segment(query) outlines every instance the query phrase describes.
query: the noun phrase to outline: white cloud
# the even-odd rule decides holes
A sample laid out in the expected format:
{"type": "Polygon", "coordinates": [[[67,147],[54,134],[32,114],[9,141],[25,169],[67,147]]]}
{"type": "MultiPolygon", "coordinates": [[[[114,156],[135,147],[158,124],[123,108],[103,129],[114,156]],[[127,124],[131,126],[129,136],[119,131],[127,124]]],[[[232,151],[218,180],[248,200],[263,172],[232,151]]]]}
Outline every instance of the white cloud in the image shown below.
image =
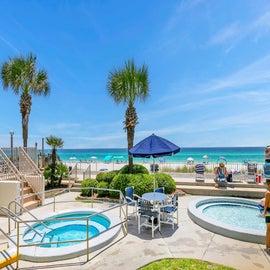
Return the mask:
{"type": "Polygon", "coordinates": [[[0,40],[8,47],[18,54],[20,54],[19,48],[18,50],[11,42],[10,42],[2,36],[0,34],[0,40]]]}
{"type": "Polygon", "coordinates": [[[240,34],[240,29],[238,25],[238,23],[234,23],[225,28],[220,30],[217,34],[211,37],[209,43],[208,41],[208,45],[212,46],[210,45],[222,44],[225,42],[233,40],[240,34]]]}

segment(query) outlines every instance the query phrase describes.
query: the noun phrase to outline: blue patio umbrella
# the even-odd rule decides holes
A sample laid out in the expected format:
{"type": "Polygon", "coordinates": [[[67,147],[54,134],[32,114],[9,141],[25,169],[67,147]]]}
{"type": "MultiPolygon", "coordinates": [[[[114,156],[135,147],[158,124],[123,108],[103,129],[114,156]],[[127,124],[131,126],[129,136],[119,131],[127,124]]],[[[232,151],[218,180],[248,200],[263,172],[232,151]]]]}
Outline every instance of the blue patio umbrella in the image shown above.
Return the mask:
{"type": "MultiPolygon", "coordinates": [[[[179,152],[180,152],[180,147],[165,139],[154,134],[152,134],[152,135],[144,139],[138,143],[132,148],[129,151],[129,155],[139,158],[148,158],[153,157],[153,159],[158,158],[156,157],[170,156],[179,152]]],[[[155,187],[155,182],[154,185],[155,187]]]]}
{"type": "Polygon", "coordinates": [[[144,139],[138,143],[132,148],[129,151],[129,155],[131,155],[134,157],[144,158],[148,158],[152,157],[155,158],[165,156],[170,156],[179,152],[180,151],[180,147],[165,139],[154,134],[152,134],[152,135],[144,139]]]}

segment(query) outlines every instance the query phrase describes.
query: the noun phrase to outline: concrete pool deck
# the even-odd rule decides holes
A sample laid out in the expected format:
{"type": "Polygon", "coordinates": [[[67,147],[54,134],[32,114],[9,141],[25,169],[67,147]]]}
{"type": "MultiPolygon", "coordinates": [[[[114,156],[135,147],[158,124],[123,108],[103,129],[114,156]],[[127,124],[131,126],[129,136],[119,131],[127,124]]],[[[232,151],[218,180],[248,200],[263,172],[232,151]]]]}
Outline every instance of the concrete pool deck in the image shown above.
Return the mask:
{"type": "MultiPolygon", "coordinates": [[[[189,202],[198,197],[193,195],[187,195],[179,197],[179,225],[174,231],[170,225],[162,225],[161,232],[157,232],[152,240],[150,229],[142,229],[141,234],[138,236],[137,227],[137,222],[135,217],[131,217],[129,223],[129,234],[99,254],[97,252],[91,260],[86,263],[86,256],[82,256],[74,259],[47,263],[39,263],[23,261],[21,260],[19,264],[19,269],[57,269],[61,270],[90,269],[102,270],[107,269],[137,269],[150,262],[164,258],[193,258],[231,266],[237,269],[249,270],[254,270],[269,269],[270,263],[270,256],[264,252],[264,245],[245,242],[225,237],[206,230],[197,225],[188,217],[187,208],[189,202]]],[[[68,208],[87,207],[85,203],[71,202],[57,205],[57,210],[67,209],[68,208]]],[[[71,201],[79,194],[75,192],[72,192],[61,195],[64,201],[71,201]]],[[[49,209],[44,207],[33,210],[34,215],[41,214],[49,209]]],[[[7,225],[7,220],[0,216],[0,227],[6,229],[7,225]]],[[[49,210],[51,211],[52,207],[51,205],[49,210]]],[[[6,268],[10,270],[15,268],[6,268]]]]}

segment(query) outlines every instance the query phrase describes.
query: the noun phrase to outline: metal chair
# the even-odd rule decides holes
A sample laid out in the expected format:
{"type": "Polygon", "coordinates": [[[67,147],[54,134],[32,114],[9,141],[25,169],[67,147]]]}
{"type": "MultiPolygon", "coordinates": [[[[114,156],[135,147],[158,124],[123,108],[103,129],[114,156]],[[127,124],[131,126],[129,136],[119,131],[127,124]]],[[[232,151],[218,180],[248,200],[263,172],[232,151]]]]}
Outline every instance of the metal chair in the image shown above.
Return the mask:
{"type": "Polygon", "coordinates": [[[256,182],[257,166],[257,164],[252,162],[248,162],[247,165],[247,169],[245,175],[245,180],[248,181],[248,179],[251,179],[252,182],[256,182]]]}
{"type": "Polygon", "coordinates": [[[265,163],[263,167],[263,175],[264,179],[270,178],[270,163],[265,163]]]}
{"type": "Polygon", "coordinates": [[[125,197],[126,201],[129,206],[133,207],[133,214],[136,214],[137,217],[137,205],[138,207],[137,200],[134,198],[141,198],[136,194],[134,192],[134,186],[129,186],[131,187],[126,187],[125,190],[126,195],[125,197]]]}
{"type": "Polygon", "coordinates": [[[154,192],[165,193],[165,188],[163,187],[157,187],[159,188],[155,188],[154,192]]]}
{"type": "Polygon", "coordinates": [[[141,231],[141,227],[146,227],[151,228],[152,234],[152,238],[154,237],[154,233],[157,228],[160,232],[160,214],[159,207],[156,205],[154,205],[149,201],[141,199],[139,199],[138,202],[138,233],[139,235],[141,231]]]}
{"type": "Polygon", "coordinates": [[[160,210],[161,214],[161,218],[160,223],[165,224],[171,224],[173,229],[174,229],[175,221],[178,226],[178,219],[179,221],[178,214],[178,199],[179,195],[177,191],[172,197],[171,200],[168,200],[168,204],[163,207],[162,206],[160,210]],[[176,213],[176,217],[175,215],[176,213]]]}
{"type": "Polygon", "coordinates": [[[205,173],[205,168],[204,164],[196,164],[195,167],[195,173],[196,173],[195,177],[195,181],[203,181],[205,180],[204,171],[205,173]]]}

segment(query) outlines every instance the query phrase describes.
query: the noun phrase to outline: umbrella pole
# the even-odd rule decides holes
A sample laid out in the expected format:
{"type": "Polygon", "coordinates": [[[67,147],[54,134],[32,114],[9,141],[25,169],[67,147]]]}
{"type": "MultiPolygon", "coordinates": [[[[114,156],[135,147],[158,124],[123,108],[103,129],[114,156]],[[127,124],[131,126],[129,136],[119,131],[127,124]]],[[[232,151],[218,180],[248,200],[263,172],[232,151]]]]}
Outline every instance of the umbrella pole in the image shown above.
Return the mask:
{"type": "Polygon", "coordinates": [[[155,158],[153,158],[153,166],[154,180],[154,190],[155,192],[155,187],[156,183],[155,178],[155,174],[156,170],[155,169],[155,158]]]}

